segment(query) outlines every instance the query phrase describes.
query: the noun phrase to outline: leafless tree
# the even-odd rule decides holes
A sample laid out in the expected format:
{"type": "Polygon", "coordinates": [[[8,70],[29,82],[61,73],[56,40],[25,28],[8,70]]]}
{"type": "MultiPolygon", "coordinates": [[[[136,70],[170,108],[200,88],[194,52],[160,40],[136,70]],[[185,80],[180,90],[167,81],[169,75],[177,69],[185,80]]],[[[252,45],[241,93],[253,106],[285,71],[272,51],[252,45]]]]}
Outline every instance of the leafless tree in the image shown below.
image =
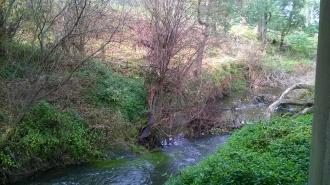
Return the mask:
{"type": "Polygon", "coordinates": [[[209,22],[209,12],[211,4],[210,0],[206,0],[204,3],[203,0],[198,0],[197,11],[197,15],[198,23],[203,27],[202,30],[202,38],[200,42],[200,46],[198,49],[196,60],[197,65],[196,66],[196,70],[198,75],[201,75],[203,64],[204,52],[207,46],[207,42],[209,37],[210,28],[211,24],[209,22]],[[203,10],[204,7],[204,12],[203,10]]]}
{"type": "MultiPolygon", "coordinates": [[[[17,80],[5,79],[1,84],[1,96],[8,108],[7,112],[10,112],[9,121],[13,126],[19,123],[25,115],[35,103],[52,95],[62,87],[67,84],[76,72],[83,66],[94,58],[103,48],[111,43],[120,40],[119,34],[124,26],[127,16],[126,12],[112,9],[109,5],[109,1],[76,0],[72,1],[66,0],[61,1],[43,0],[31,0],[25,5],[31,13],[28,20],[33,29],[31,34],[36,41],[34,47],[37,48],[29,57],[24,60],[33,64],[29,72],[23,80],[17,80]],[[101,43],[102,44],[95,44],[97,39],[101,43]]],[[[21,61],[11,60],[6,61],[11,65],[21,65],[21,61]]],[[[17,73],[17,70],[12,73],[17,73]]]]}
{"type": "MultiPolygon", "coordinates": [[[[152,130],[171,124],[171,120],[177,112],[186,109],[187,115],[192,119],[201,112],[202,107],[199,103],[204,102],[204,98],[191,99],[191,96],[186,93],[188,86],[193,84],[197,79],[193,71],[195,64],[202,60],[206,44],[206,42],[199,42],[198,38],[202,35],[200,27],[193,12],[196,12],[196,6],[187,0],[144,0],[145,7],[149,14],[147,18],[148,24],[144,31],[144,39],[139,42],[149,50],[147,58],[148,64],[146,80],[146,84],[148,91],[149,121],[147,126],[143,129],[140,138],[140,142],[149,142],[152,130]],[[147,34],[145,30],[148,30],[147,34]]],[[[198,88],[202,83],[201,81],[192,85],[198,88]]],[[[205,92],[198,89],[196,93],[205,92]]]]}

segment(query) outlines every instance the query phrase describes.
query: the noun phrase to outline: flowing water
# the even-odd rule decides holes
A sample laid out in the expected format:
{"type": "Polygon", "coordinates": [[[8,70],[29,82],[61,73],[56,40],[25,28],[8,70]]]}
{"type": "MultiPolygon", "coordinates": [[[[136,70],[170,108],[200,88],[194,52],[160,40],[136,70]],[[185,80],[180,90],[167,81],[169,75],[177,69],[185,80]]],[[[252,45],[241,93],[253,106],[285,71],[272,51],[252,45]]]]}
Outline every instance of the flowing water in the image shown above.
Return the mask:
{"type": "Polygon", "coordinates": [[[139,156],[134,155],[130,153],[120,154],[114,159],[107,161],[94,162],[80,166],[53,170],[48,172],[42,176],[34,177],[38,180],[26,184],[33,185],[149,185],[147,184],[159,185],[163,184],[171,174],[176,174],[179,170],[196,163],[209,154],[213,152],[227,140],[228,136],[215,136],[189,140],[182,137],[175,138],[171,144],[164,146],[159,152],[154,152],[139,156]]]}
{"type": "MultiPolygon", "coordinates": [[[[20,184],[37,185],[162,185],[172,175],[176,174],[185,167],[195,164],[210,154],[216,151],[222,144],[226,142],[228,135],[220,135],[200,138],[191,140],[181,137],[173,138],[169,144],[164,143],[164,146],[157,152],[152,152],[138,156],[127,151],[123,152],[109,152],[109,160],[94,162],[87,164],[60,169],[55,169],[35,177],[28,182],[23,182],[20,184]]],[[[214,107],[215,113],[221,114],[227,121],[234,121],[238,124],[243,124],[250,121],[256,121],[262,119],[266,105],[262,103],[257,103],[253,102],[253,95],[249,94],[239,98],[229,98],[214,107]]],[[[278,94],[280,91],[271,90],[271,94],[278,94]]]]}

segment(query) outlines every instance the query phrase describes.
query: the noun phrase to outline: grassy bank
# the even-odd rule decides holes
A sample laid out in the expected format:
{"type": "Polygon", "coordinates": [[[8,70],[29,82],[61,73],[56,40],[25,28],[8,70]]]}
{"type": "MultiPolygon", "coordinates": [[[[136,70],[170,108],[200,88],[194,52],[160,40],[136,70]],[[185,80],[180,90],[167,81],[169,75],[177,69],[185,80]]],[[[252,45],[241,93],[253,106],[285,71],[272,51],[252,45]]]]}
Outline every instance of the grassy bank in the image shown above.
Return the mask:
{"type": "MultiPolygon", "coordinates": [[[[20,122],[13,124],[10,119],[13,114],[12,109],[18,104],[20,99],[9,101],[5,99],[0,103],[0,184],[6,184],[34,174],[38,172],[59,166],[69,165],[102,158],[104,148],[114,144],[119,143],[130,146],[134,146],[139,130],[145,123],[146,95],[143,80],[138,76],[128,76],[124,74],[114,72],[106,65],[96,61],[91,61],[74,74],[70,81],[55,92],[44,98],[35,102],[20,122]]],[[[28,53],[36,53],[33,48],[23,45],[14,45],[14,49],[8,49],[9,54],[0,58],[0,74],[1,85],[20,84],[24,87],[32,70],[35,66],[31,57],[23,57],[28,53]]],[[[52,77],[56,80],[67,74],[64,69],[63,71],[56,71],[52,77]]],[[[8,93],[7,86],[1,86],[0,95],[8,93]]],[[[16,93],[19,89],[13,89],[16,93]]]]}
{"type": "Polygon", "coordinates": [[[89,132],[86,122],[82,119],[76,111],[60,111],[50,104],[45,102],[41,102],[32,109],[31,112],[26,115],[22,121],[14,130],[14,132],[6,142],[0,154],[0,162],[1,166],[0,170],[3,181],[9,180],[14,181],[26,175],[32,174],[39,170],[44,170],[54,166],[58,166],[80,162],[99,157],[100,153],[99,148],[93,144],[95,139],[98,137],[95,133],[89,132]]]}
{"type": "Polygon", "coordinates": [[[227,144],[214,154],[210,156],[196,166],[190,167],[182,172],[179,176],[171,178],[167,183],[169,185],[196,184],[194,185],[229,184],[261,184],[265,185],[280,184],[293,184],[298,185],[307,183],[309,159],[309,153],[311,137],[311,115],[294,118],[275,118],[268,122],[250,125],[246,126],[232,135],[227,144]]]}

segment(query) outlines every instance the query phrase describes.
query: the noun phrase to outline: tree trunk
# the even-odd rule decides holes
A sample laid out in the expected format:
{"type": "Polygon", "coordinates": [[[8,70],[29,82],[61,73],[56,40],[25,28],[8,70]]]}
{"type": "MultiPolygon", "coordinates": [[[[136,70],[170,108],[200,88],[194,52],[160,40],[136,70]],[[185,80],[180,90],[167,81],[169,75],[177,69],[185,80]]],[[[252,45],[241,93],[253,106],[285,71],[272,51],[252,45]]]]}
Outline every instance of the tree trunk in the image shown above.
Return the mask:
{"type": "Polygon", "coordinates": [[[267,43],[267,37],[268,27],[268,23],[270,20],[272,16],[271,12],[265,12],[260,18],[258,25],[258,34],[259,40],[261,40],[264,45],[267,43]]]}
{"type": "Polygon", "coordinates": [[[261,40],[264,45],[266,42],[267,31],[266,24],[265,16],[262,16],[259,21],[258,26],[258,35],[260,42],[261,40]]]}
{"type": "Polygon", "coordinates": [[[284,47],[284,43],[285,33],[283,32],[281,33],[280,44],[280,48],[281,50],[285,48],[282,47],[284,47]]]}
{"type": "Polygon", "coordinates": [[[283,105],[294,105],[307,106],[311,106],[315,103],[313,101],[309,101],[291,100],[286,98],[288,94],[297,89],[307,89],[311,91],[312,91],[314,87],[312,85],[306,84],[295,84],[284,91],[279,98],[268,107],[266,113],[266,117],[269,119],[278,107],[282,106],[283,105]]]}
{"type": "Polygon", "coordinates": [[[202,0],[198,0],[197,15],[198,22],[202,27],[203,25],[203,38],[200,44],[197,52],[196,61],[197,66],[196,67],[197,76],[201,75],[202,71],[203,62],[204,54],[205,49],[206,49],[208,38],[210,24],[209,23],[209,13],[211,6],[209,1],[206,1],[206,8],[208,12],[206,12],[205,17],[206,15],[204,22],[202,19],[201,6],[202,0]]]}
{"type": "Polygon", "coordinates": [[[330,139],[330,122],[329,118],[330,106],[330,72],[330,53],[329,49],[330,45],[330,1],[326,0],[321,0],[320,24],[319,33],[319,39],[318,50],[316,74],[315,111],[313,123],[313,131],[312,146],[310,162],[309,181],[309,185],[326,185],[330,184],[330,139]]]}
{"type": "Polygon", "coordinates": [[[0,57],[2,54],[2,47],[5,37],[5,16],[4,18],[5,11],[4,9],[5,1],[0,0],[0,57]]]}
{"type": "Polygon", "coordinates": [[[198,75],[201,75],[202,71],[204,55],[205,50],[207,45],[208,37],[208,26],[205,26],[203,36],[203,38],[198,49],[196,58],[197,68],[196,70],[198,75]]]}
{"type": "Polygon", "coordinates": [[[148,120],[147,125],[145,125],[142,129],[139,134],[138,140],[139,144],[143,145],[148,148],[153,148],[159,146],[161,142],[157,137],[156,133],[154,133],[153,127],[157,120],[155,115],[157,114],[161,114],[158,109],[159,106],[157,101],[160,97],[164,96],[161,91],[163,90],[163,83],[161,82],[157,84],[153,84],[149,86],[148,99],[148,110],[149,108],[148,116],[148,120]]]}

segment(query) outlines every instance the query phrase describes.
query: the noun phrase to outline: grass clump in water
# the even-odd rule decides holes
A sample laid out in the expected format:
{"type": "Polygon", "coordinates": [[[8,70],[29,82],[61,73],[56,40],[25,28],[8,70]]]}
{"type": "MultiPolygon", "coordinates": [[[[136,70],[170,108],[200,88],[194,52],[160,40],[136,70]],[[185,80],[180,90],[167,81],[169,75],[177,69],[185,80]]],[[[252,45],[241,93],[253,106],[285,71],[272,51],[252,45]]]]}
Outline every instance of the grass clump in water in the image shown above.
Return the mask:
{"type": "Polygon", "coordinates": [[[182,172],[179,176],[171,178],[166,185],[179,185],[183,184],[196,185],[210,185],[215,184],[219,185],[246,184],[272,185],[279,184],[293,184],[298,185],[307,183],[308,173],[309,157],[311,142],[311,124],[312,116],[308,115],[295,118],[274,118],[268,122],[250,125],[246,126],[239,131],[233,134],[227,143],[216,153],[210,156],[196,166],[190,167],[182,172]]]}

